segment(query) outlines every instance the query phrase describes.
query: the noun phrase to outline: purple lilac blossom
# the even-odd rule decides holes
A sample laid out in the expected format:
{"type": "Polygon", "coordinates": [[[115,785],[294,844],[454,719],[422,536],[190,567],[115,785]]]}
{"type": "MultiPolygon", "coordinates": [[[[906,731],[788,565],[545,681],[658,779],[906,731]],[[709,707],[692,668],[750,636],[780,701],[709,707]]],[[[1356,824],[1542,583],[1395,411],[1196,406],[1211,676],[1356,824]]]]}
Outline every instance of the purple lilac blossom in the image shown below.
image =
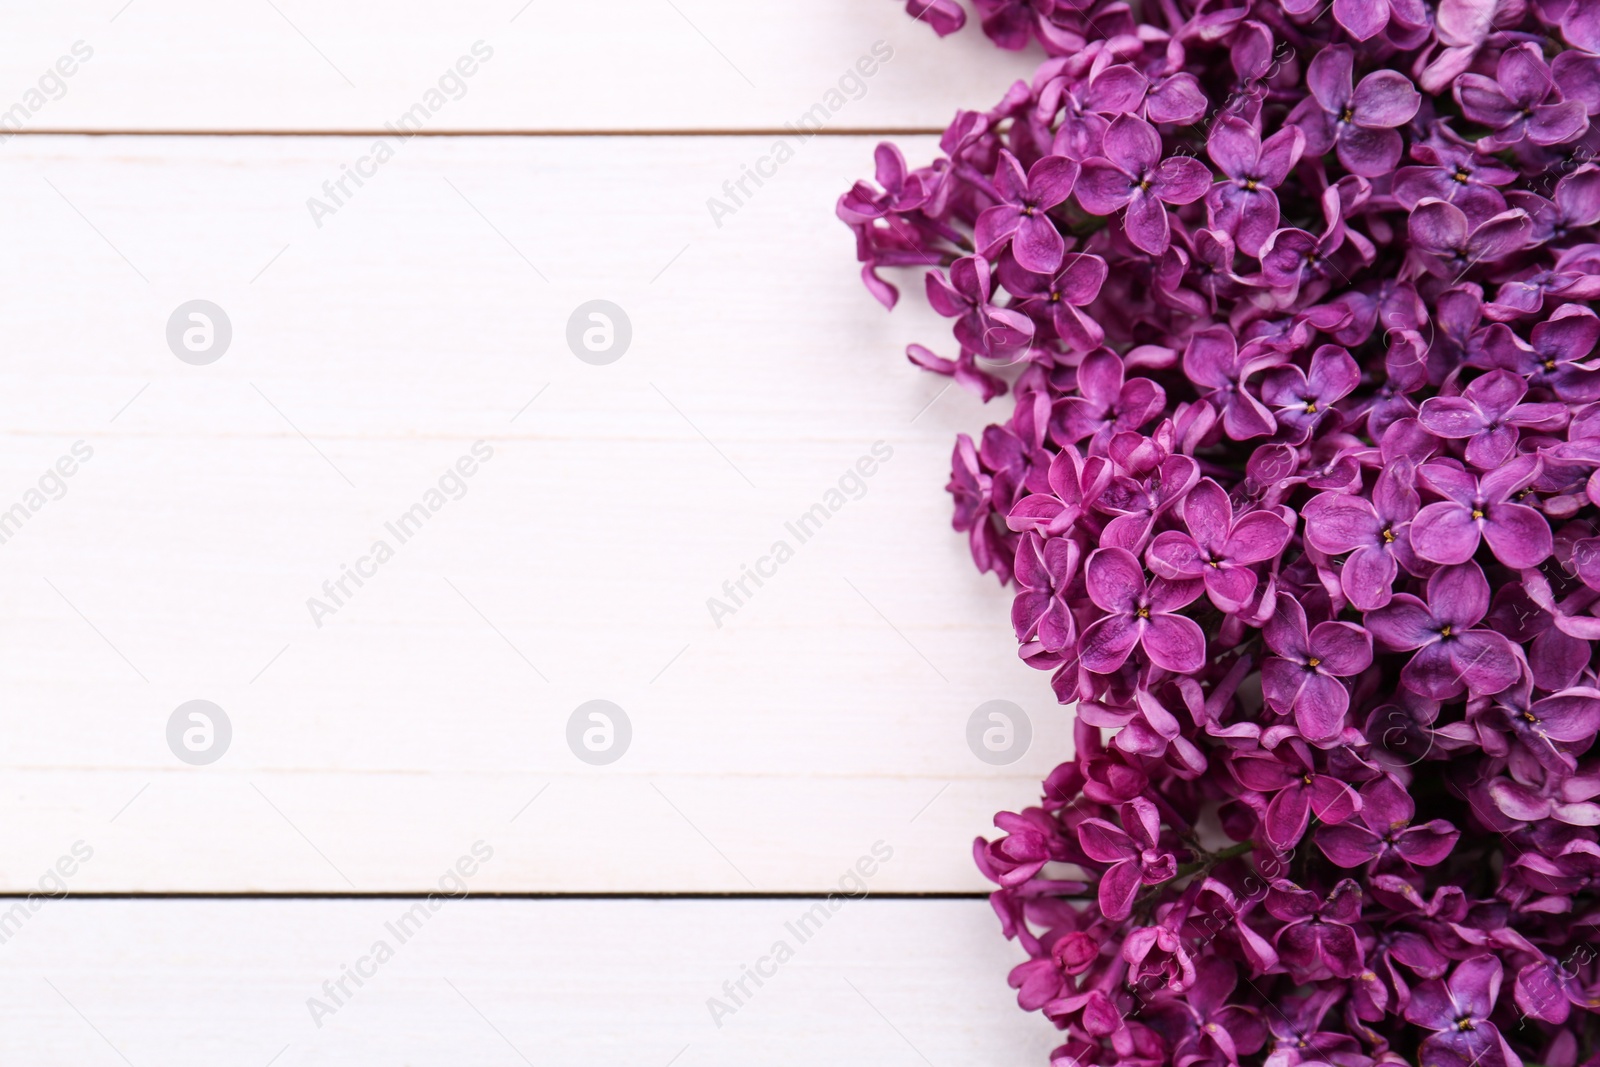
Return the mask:
{"type": "Polygon", "coordinates": [[[949,490],[976,566],[1011,586],[1018,653],[1073,710],[1074,753],[1046,779],[1038,805],[996,816],[1000,836],[973,844],[1002,930],[1028,954],[1009,978],[1023,1009],[1042,1012],[1062,1033],[1051,1067],[1600,1067],[1600,492],[1600,130],[1600,0],[974,0],[912,0],[906,10],[943,37],[973,22],[1001,48],[1043,47],[1045,62],[991,110],[958,112],[933,161],[914,167],[890,144],[839,202],[871,294],[892,308],[898,292],[879,272],[922,272],[933,308],[954,322],[949,356],[913,344],[912,362],[1014,406],[1005,420],[956,442],[949,490]]]}

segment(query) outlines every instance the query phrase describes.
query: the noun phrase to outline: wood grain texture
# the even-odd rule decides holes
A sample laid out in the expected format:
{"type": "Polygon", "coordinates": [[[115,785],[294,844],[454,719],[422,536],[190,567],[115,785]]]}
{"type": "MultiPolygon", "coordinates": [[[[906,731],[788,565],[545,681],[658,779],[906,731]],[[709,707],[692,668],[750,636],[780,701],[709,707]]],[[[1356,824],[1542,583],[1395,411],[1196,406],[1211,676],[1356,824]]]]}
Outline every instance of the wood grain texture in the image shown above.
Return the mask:
{"type": "Polygon", "coordinates": [[[877,1063],[890,1067],[1043,1063],[1057,1034],[1046,1022],[1018,1011],[1004,978],[1018,951],[998,937],[995,918],[983,901],[849,901],[800,941],[790,929],[817,901],[449,901],[425,920],[412,920],[403,944],[392,931],[416,901],[50,901],[0,948],[0,1045],[14,1062],[34,1064],[297,1065],[620,1063],[683,1067],[753,1064],[877,1063]],[[722,986],[759,964],[770,976],[716,1025],[707,1000],[732,1004],[722,986]],[[322,987],[360,964],[370,975],[336,1006],[322,987]],[[377,941],[389,943],[394,955],[379,965],[371,954],[377,941]],[[780,940],[794,951],[780,966],[770,954],[780,940]],[[311,997],[335,1008],[312,1022],[311,997]]]}
{"type": "Polygon", "coordinates": [[[481,891],[810,891],[830,885],[868,839],[895,845],[876,890],[985,890],[966,851],[997,809],[1032,803],[1041,777],[1069,752],[1070,728],[1045,679],[1014,659],[1007,594],[972,569],[943,491],[953,436],[1000,415],[903,360],[905,342],[948,336],[915,293],[889,316],[858,285],[849,234],[830,220],[835,195],[870,165],[873,137],[812,139],[719,227],[704,202],[771,143],[764,137],[414,139],[318,227],[304,201],[367,149],[370,138],[56,137],[9,141],[0,190],[12,207],[0,270],[9,355],[0,369],[0,512],[19,502],[78,440],[94,453],[0,548],[0,703],[9,741],[0,757],[0,889],[25,889],[75,840],[95,847],[74,890],[416,890],[468,842],[485,837],[501,851],[481,891]],[[494,456],[319,627],[306,607],[481,440],[494,456]],[[1019,703],[1033,719],[1033,748],[1010,767],[981,763],[964,740],[972,710],[996,697],[1019,703]],[[177,705],[200,697],[226,709],[235,737],[219,763],[190,768],[168,751],[164,728],[177,705]],[[167,316],[194,297],[216,301],[232,320],[232,347],[209,367],[180,363],[165,342],[167,316]],[[635,732],[626,756],[605,768],[583,765],[566,746],[567,717],[596,697],[622,705],[635,732]],[[581,363],[565,343],[568,315],[594,297],[616,301],[632,321],[631,348],[609,367],[581,363]],[[786,529],[881,440],[894,454],[804,545],[786,529]],[[718,627],[705,604],[782,539],[795,556],[718,627]]]}
{"type": "Polygon", "coordinates": [[[731,0],[633,0],[580,4],[495,0],[314,3],[310,0],[253,0],[233,5],[191,0],[81,0],[67,4],[21,5],[6,14],[6,40],[0,48],[0,111],[25,104],[8,129],[216,131],[379,131],[420,103],[427,109],[419,118],[430,131],[777,130],[820,104],[877,44],[893,56],[859,84],[847,80],[826,122],[843,129],[943,128],[957,108],[987,108],[1014,79],[1028,77],[1042,56],[1000,53],[974,29],[942,42],[890,0],[832,0],[803,4],[754,4],[731,0]],[[58,83],[48,75],[78,41],[93,54],[58,83]],[[479,43],[487,58],[462,79],[455,65],[479,43]]]}

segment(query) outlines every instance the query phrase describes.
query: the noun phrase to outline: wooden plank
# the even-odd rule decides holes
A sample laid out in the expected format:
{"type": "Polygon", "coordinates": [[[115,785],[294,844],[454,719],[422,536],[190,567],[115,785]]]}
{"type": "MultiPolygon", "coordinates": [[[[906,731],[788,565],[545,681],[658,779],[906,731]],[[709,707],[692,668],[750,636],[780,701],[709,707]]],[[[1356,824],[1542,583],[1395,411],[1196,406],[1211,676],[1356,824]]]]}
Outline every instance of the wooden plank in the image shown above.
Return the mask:
{"type": "Polygon", "coordinates": [[[0,183],[13,217],[0,269],[9,354],[0,371],[0,514],[21,503],[26,518],[0,546],[0,698],[9,738],[0,762],[0,888],[25,890],[71,841],[93,845],[74,890],[399,890],[419,888],[466,841],[486,836],[502,850],[482,890],[771,891],[826,887],[869,834],[897,847],[880,890],[984,890],[966,849],[997,809],[1031,803],[1040,778],[1069,751],[1070,729],[1044,678],[1014,659],[1006,593],[972,570],[943,491],[953,435],[999,414],[905,363],[904,344],[946,336],[944,323],[916,305],[887,316],[858,285],[849,234],[830,217],[834,196],[870,164],[872,137],[813,140],[719,227],[704,201],[766,145],[765,138],[428,139],[411,143],[318,227],[304,201],[364,150],[365,139],[61,137],[12,140],[0,183]],[[1009,767],[985,764],[966,745],[968,717],[993,698],[1022,705],[1034,724],[1032,749],[1009,767]],[[595,297],[620,304],[633,324],[627,354],[605,367],[580,361],[566,343],[569,315],[595,297]],[[631,748],[608,766],[586,765],[567,746],[568,718],[595,698],[620,704],[632,722],[631,748]],[[217,362],[191,366],[168,349],[168,316],[197,297],[226,309],[233,340],[217,362]],[[224,708],[234,734],[224,757],[192,767],[168,750],[168,718],[196,698],[224,708]],[[434,491],[477,441],[493,451],[412,536],[403,543],[387,528],[434,491]],[[714,620],[707,603],[783,540],[794,553],[730,615],[714,620]],[[788,526],[842,486],[852,494],[804,544],[788,526]],[[337,601],[323,587],[359,564],[373,573],[337,601]],[[48,472],[81,441],[94,453],[58,483],[48,472]],[[857,483],[846,477],[880,440],[893,454],[857,483]],[[379,539],[394,558],[362,565],[379,539]],[[334,609],[314,622],[311,597],[334,609]]]}
{"type": "Polygon", "coordinates": [[[720,901],[446,901],[425,919],[405,919],[416,900],[322,901],[49,901],[0,947],[0,1016],[8,1052],[18,1063],[275,1064],[633,1063],[688,1066],[870,1062],[887,1065],[1044,1063],[1057,1035],[1040,1017],[1018,1011],[1004,977],[1020,952],[1001,938],[984,901],[868,900],[843,900],[837,912],[816,900],[720,901]],[[745,973],[758,967],[768,975],[759,987],[745,973]],[[747,996],[723,990],[742,979],[747,996]],[[393,954],[378,962],[380,940],[393,954]],[[778,963],[778,941],[792,952],[778,963]],[[360,986],[344,973],[364,970],[360,986]]]}
{"type": "Polygon", "coordinates": [[[97,0],[93,3],[35,5],[9,13],[0,55],[0,111],[15,115],[5,129],[217,131],[380,131],[410,112],[427,131],[777,130],[822,104],[827,125],[842,129],[942,128],[957,108],[989,107],[1015,78],[1028,77],[1042,55],[1000,53],[974,29],[945,41],[904,15],[902,3],[837,0],[806,4],[754,5],[734,0],[632,0],[603,6],[500,0],[321,4],[306,0],[264,0],[222,5],[197,0],[97,0]]]}

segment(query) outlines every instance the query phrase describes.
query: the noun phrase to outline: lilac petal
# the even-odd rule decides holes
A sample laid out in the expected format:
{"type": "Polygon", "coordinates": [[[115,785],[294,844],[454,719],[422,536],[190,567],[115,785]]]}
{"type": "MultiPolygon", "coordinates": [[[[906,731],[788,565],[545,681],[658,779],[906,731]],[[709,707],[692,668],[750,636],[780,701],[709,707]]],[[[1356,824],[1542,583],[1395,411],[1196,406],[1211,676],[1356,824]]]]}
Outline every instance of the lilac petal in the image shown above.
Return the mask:
{"type": "Polygon", "coordinates": [[[1461,835],[1447,820],[1437,819],[1408,830],[1401,835],[1397,843],[1397,849],[1406,860],[1416,866],[1432,866],[1441,862],[1450,855],[1461,835]]]}
{"type": "Polygon", "coordinates": [[[1410,527],[1410,536],[1412,547],[1420,557],[1435,563],[1448,564],[1459,564],[1471,559],[1480,542],[1481,531],[1469,508],[1453,501],[1442,501],[1423,507],[1410,527]]]}
{"type": "Polygon", "coordinates": [[[1253,125],[1234,116],[1225,115],[1213,128],[1208,141],[1208,154],[1222,171],[1233,178],[1253,177],[1261,151],[1261,139],[1253,125]]]}
{"type": "Polygon", "coordinates": [[[1276,558],[1283,550],[1292,535],[1292,529],[1277,513],[1265,511],[1257,511],[1244,516],[1235,524],[1228,542],[1228,556],[1238,563],[1254,563],[1276,558]]]}
{"type": "Polygon", "coordinates": [[[1481,568],[1474,563],[1442,567],[1430,577],[1427,586],[1427,596],[1434,613],[1439,619],[1449,621],[1457,632],[1477,624],[1487,614],[1490,601],[1489,584],[1481,568]]]}
{"type": "Polygon", "coordinates": [[[1148,622],[1143,641],[1145,651],[1153,664],[1166,670],[1181,674],[1192,674],[1204,666],[1206,657],[1204,633],[1195,621],[1183,616],[1168,614],[1154,614],[1148,622]]]}
{"type": "Polygon", "coordinates": [[[1056,280],[1064,300],[1072,305],[1083,306],[1092,302],[1098,295],[1108,275],[1108,266],[1105,260],[1098,255],[1084,254],[1072,254],[1063,260],[1061,273],[1056,280]]]}
{"type": "Polygon", "coordinates": [[[1353,93],[1353,53],[1348,46],[1334,45],[1322,49],[1311,61],[1306,70],[1306,82],[1317,102],[1325,112],[1339,114],[1349,102],[1353,93]]]}
{"type": "Polygon", "coordinates": [[[1333,9],[1335,20],[1357,41],[1366,41],[1380,33],[1389,23],[1389,5],[1388,0],[1334,0],[1333,9]]]}
{"type": "Polygon", "coordinates": [[[1514,209],[1496,215],[1474,230],[1468,242],[1467,249],[1472,262],[1493,262],[1521,249],[1526,245],[1532,229],[1532,220],[1523,210],[1514,209]]]}
{"type": "Polygon", "coordinates": [[[1418,411],[1417,419],[1429,432],[1441,437],[1456,439],[1469,437],[1487,428],[1488,421],[1476,402],[1462,396],[1436,396],[1424,400],[1418,411]]]}
{"type": "Polygon", "coordinates": [[[1337,866],[1348,868],[1361,866],[1377,858],[1382,849],[1382,840],[1365,827],[1349,823],[1340,825],[1320,827],[1313,839],[1326,857],[1337,866]]]}
{"type": "Polygon", "coordinates": [[[1393,650],[1405,651],[1421,647],[1437,640],[1438,634],[1433,614],[1423,602],[1409,594],[1399,594],[1394,596],[1387,607],[1367,613],[1364,620],[1365,626],[1378,642],[1393,650]]]}
{"type": "Polygon", "coordinates": [[[1361,797],[1347,784],[1329,775],[1318,775],[1313,777],[1310,788],[1312,812],[1322,821],[1329,824],[1343,823],[1361,809],[1361,797]]]}
{"type": "Polygon", "coordinates": [[[1332,555],[1338,555],[1363,546],[1373,545],[1379,537],[1381,525],[1371,503],[1362,497],[1343,494],[1324,493],[1311,501],[1304,510],[1306,538],[1320,551],[1332,555]]]}
{"type": "Polygon", "coordinates": [[[1106,158],[1129,174],[1141,174],[1155,167],[1160,160],[1161,140],[1155,128],[1143,120],[1129,114],[1121,114],[1114,119],[1106,133],[1102,150],[1106,158]]]}
{"type": "Polygon", "coordinates": [[[1101,159],[1090,159],[1083,163],[1080,175],[1075,187],[1075,194],[1082,208],[1092,215],[1109,216],[1126,205],[1131,198],[1136,187],[1127,174],[1108,161],[1101,159]]]}
{"type": "Polygon", "coordinates": [[[1207,545],[1220,545],[1226,540],[1233,523],[1233,509],[1227,494],[1213,479],[1205,478],[1199,481],[1182,502],[1182,512],[1185,523],[1196,540],[1207,545]]]}
{"type": "Polygon", "coordinates": [[[1357,548],[1347,559],[1341,573],[1341,587],[1352,606],[1361,611],[1371,611],[1386,606],[1392,599],[1394,581],[1398,572],[1398,566],[1393,554],[1376,546],[1357,548]]]}
{"type": "Polygon", "coordinates": [[[1098,620],[1085,630],[1079,642],[1079,659],[1084,668],[1095,673],[1108,674],[1120,669],[1140,640],[1144,623],[1131,615],[1112,615],[1098,620]]]}
{"type": "Polygon", "coordinates": [[[1134,899],[1141,886],[1141,881],[1137,865],[1131,862],[1117,863],[1101,878],[1097,893],[1100,910],[1109,920],[1118,921],[1126,918],[1131,912],[1134,899]]]}
{"type": "Polygon", "coordinates": [[[1085,110],[1099,112],[1108,115],[1117,115],[1135,110],[1144,98],[1149,88],[1148,79],[1133,66],[1126,64],[1116,64],[1105,68],[1093,78],[1084,102],[1085,110]]]}
{"type": "Polygon", "coordinates": [[[1145,117],[1154,124],[1170,123],[1178,125],[1189,125],[1200,120],[1206,113],[1209,101],[1196,76],[1188,72],[1180,72],[1168,76],[1149,93],[1145,103],[1145,117]]]}
{"type": "Polygon", "coordinates": [[[1403,139],[1397,131],[1387,128],[1369,128],[1353,126],[1346,129],[1338,139],[1336,147],[1339,160],[1351,173],[1369,178],[1378,177],[1392,173],[1400,160],[1404,145],[1403,139]]]}
{"type": "Polygon", "coordinates": [[[1549,738],[1564,742],[1581,742],[1593,737],[1600,728],[1600,692],[1590,689],[1575,689],[1565,693],[1559,693],[1538,702],[1535,706],[1540,728],[1549,738]]]}
{"type": "Polygon", "coordinates": [[[1300,158],[1305,148],[1305,135],[1299,127],[1290,125],[1284,127],[1261,143],[1259,158],[1259,178],[1265,185],[1274,187],[1282,183],[1300,158]]]}
{"type": "MultiPolygon", "coordinates": [[[[1548,354],[1562,361],[1574,361],[1587,358],[1600,338],[1600,317],[1580,305],[1570,304],[1564,306],[1550,319],[1536,325],[1529,337],[1539,352],[1548,354]]],[[[1597,180],[1595,193],[1596,209],[1600,213],[1600,180],[1597,180]]],[[[1595,176],[1600,179],[1600,169],[1596,169],[1595,176]]]]}
{"type": "Polygon", "coordinates": [[[1507,566],[1520,569],[1536,566],[1550,556],[1553,551],[1552,533],[1546,520],[1538,511],[1526,505],[1503,503],[1489,506],[1482,535],[1499,560],[1507,566]]]}
{"type": "Polygon", "coordinates": [[[1600,113],[1600,57],[1584,54],[1574,51],[1565,51],[1555,57],[1551,64],[1552,76],[1564,98],[1582,101],[1590,115],[1600,113]]]}
{"type": "Polygon", "coordinates": [[[1461,694],[1466,688],[1459,669],[1441,642],[1417,650],[1400,672],[1400,682],[1413,692],[1432,701],[1446,701],[1461,694]]]}
{"type": "Polygon", "coordinates": [[[1157,579],[1150,585],[1149,596],[1149,607],[1153,615],[1180,610],[1197,599],[1203,590],[1203,583],[1195,580],[1177,580],[1157,579]]]}
{"type": "Polygon", "coordinates": [[[1302,736],[1311,742],[1325,741],[1336,736],[1345,724],[1345,716],[1349,703],[1349,694],[1344,685],[1335,679],[1324,675],[1306,672],[1304,683],[1294,703],[1295,722],[1302,736]]]}
{"type": "Polygon", "coordinates": [[[1464,395],[1479,407],[1492,420],[1498,420],[1516,406],[1527,393],[1527,383],[1519,376],[1503,370],[1495,370],[1474,381],[1466,388],[1464,395]]]}
{"type": "Polygon", "coordinates": [[[1442,200],[1424,199],[1410,215],[1408,225],[1411,238],[1424,250],[1440,253],[1446,253],[1465,246],[1468,238],[1468,221],[1462,210],[1442,200]]]}
{"type": "Polygon", "coordinates": [[[1394,70],[1379,70],[1365,77],[1355,90],[1350,102],[1354,123],[1358,126],[1370,128],[1391,128],[1404,125],[1414,117],[1419,109],[1422,98],[1407,77],[1394,70]]]}
{"type": "Polygon", "coordinates": [[[1321,661],[1321,669],[1332,676],[1348,677],[1359,673],[1371,665],[1373,657],[1372,637],[1367,631],[1353,624],[1339,621],[1320,622],[1310,633],[1310,649],[1321,661]]]}
{"type": "Polygon", "coordinates": [[[1201,198],[1211,186],[1212,175],[1208,168],[1199,160],[1189,156],[1173,156],[1161,161],[1151,180],[1151,191],[1162,200],[1170,204],[1179,205],[1189,204],[1201,198]]]}
{"type": "Polygon", "coordinates": [[[1309,824],[1310,806],[1308,791],[1303,788],[1291,787],[1280,790],[1268,805],[1264,824],[1269,841],[1280,848],[1290,848],[1299,841],[1309,824]]]}
{"type": "Polygon", "coordinates": [[[1535,107],[1527,125],[1527,138],[1537,144],[1544,145],[1564,144],[1579,137],[1589,126],[1587,110],[1582,102],[1574,100],[1535,107]]]}
{"type": "Polygon", "coordinates": [[[1065,202],[1070,195],[1081,168],[1077,161],[1061,156],[1053,155],[1041,158],[1029,169],[1027,179],[1028,192],[1039,209],[1047,210],[1065,202]]]}
{"type": "Polygon", "coordinates": [[[1464,113],[1473,121],[1494,129],[1502,129],[1512,124],[1520,115],[1520,108],[1506,96],[1497,82],[1483,75],[1468,73],[1457,79],[1454,86],[1454,94],[1464,113]]]}
{"type": "Polygon", "coordinates": [[[1028,193],[1028,179],[1019,162],[1014,155],[1005,149],[1001,149],[995,171],[994,186],[1008,204],[1017,204],[1026,198],[1028,193]]]}
{"type": "Polygon", "coordinates": [[[1146,191],[1135,191],[1128,203],[1124,223],[1124,228],[1131,243],[1151,255],[1160,255],[1165,252],[1170,242],[1170,224],[1166,210],[1159,198],[1146,191]]]}
{"type": "Polygon", "coordinates": [[[1012,242],[1012,252],[1018,262],[1024,269],[1043,274],[1052,274],[1059,268],[1065,249],[1064,240],[1051,220],[1042,214],[1021,217],[1012,242]]]}
{"type": "Polygon", "coordinates": [[[1018,209],[1009,204],[999,204],[984,210],[979,216],[974,229],[974,244],[984,255],[992,255],[1009,239],[1014,235],[1024,217],[1018,209]]]}
{"type": "Polygon", "coordinates": [[[1086,590],[1092,602],[1107,612],[1132,614],[1145,594],[1147,587],[1143,569],[1133,554],[1122,548],[1100,548],[1090,556],[1085,572],[1086,590]]]}
{"type": "Polygon", "coordinates": [[[1244,566],[1223,565],[1218,567],[1207,567],[1203,574],[1204,584],[1214,603],[1225,612],[1236,612],[1242,610],[1249,602],[1260,581],[1254,571],[1244,566]]]}
{"type": "Polygon", "coordinates": [[[1549,69],[1538,49],[1530,43],[1523,43],[1506,49],[1499,58],[1496,74],[1497,81],[1510,100],[1522,106],[1536,104],[1543,101],[1549,93],[1552,85],[1549,69]]]}
{"type": "Polygon", "coordinates": [[[1273,190],[1262,187],[1250,193],[1239,191],[1238,208],[1238,221],[1231,227],[1236,233],[1239,249],[1247,255],[1258,256],[1269,238],[1281,221],[1279,201],[1273,190]]]}
{"type": "Polygon", "coordinates": [[[1520,675],[1517,655],[1508,639],[1497,633],[1486,630],[1470,630],[1446,642],[1452,667],[1460,681],[1472,694],[1479,695],[1498,693],[1514,683],[1520,675]]]}
{"type": "Polygon", "coordinates": [[[1088,857],[1100,863],[1116,863],[1125,860],[1138,858],[1140,850],[1128,833],[1112,824],[1099,818],[1087,818],[1079,824],[1077,833],[1080,846],[1088,857]]]}
{"type": "Polygon", "coordinates": [[[1189,580],[1201,578],[1207,569],[1205,560],[1198,545],[1192,537],[1177,530],[1167,530],[1157,535],[1152,542],[1146,557],[1152,572],[1163,578],[1171,580],[1189,580]]]}

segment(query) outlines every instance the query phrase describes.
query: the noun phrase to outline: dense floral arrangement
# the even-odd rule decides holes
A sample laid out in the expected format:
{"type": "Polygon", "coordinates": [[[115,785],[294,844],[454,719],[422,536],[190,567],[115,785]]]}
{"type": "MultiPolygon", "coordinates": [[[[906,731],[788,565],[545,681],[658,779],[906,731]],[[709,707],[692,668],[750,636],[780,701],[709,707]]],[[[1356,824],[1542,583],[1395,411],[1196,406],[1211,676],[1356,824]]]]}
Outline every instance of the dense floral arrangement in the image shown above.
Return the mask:
{"type": "MultiPolygon", "coordinates": [[[[1076,755],[1047,778],[1041,805],[995,818],[1004,836],[975,847],[1005,932],[1029,952],[1010,977],[1021,1002],[1065,1031],[1056,1067],[1395,1063],[1437,1067],[1600,1066],[1600,753],[1590,753],[1600,722],[1600,353],[1600,241],[1599,0],[1145,0],[1139,17],[1121,0],[976,0],[985,33],[1007,49],[1039,41],[1050,58],[991,111],[958,113],[933,163],[911,170],[892,144],[878,147],[876,176],[840,198],[871,292],[891,307],[898,295],[880,268],[922,266],[932,307],[955,322],[953,356],[912,345],[911,360],[989,397],[1013,393],[1011,418],[957,444],[950,490],[977,565],[1015,587],[1013,619],[1021,653],[1076,710],[1076,755]]],[[[909,12],[944,35],[967,17],[955,0],[910,0],[909,12]]]]}

